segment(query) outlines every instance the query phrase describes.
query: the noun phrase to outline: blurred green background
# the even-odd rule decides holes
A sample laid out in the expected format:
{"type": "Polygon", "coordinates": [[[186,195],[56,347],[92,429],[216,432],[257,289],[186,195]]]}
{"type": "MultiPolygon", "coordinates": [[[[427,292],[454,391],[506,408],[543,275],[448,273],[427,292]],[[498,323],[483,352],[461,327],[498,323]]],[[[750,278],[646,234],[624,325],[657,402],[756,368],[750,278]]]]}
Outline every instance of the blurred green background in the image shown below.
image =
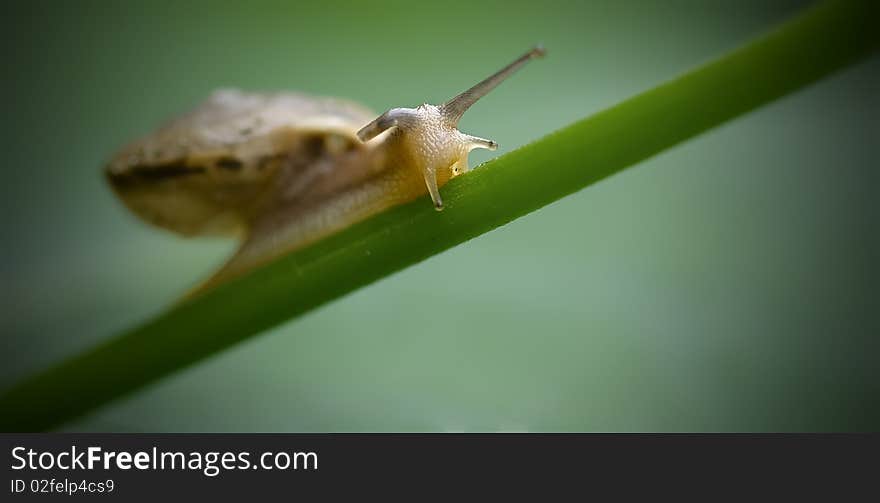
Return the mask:
{"type": "MultiPolygon", "coordinates": [[[[548,431],[875,429],[880,422],[877,214],[880,64],[876,57],[588,189],[231,349],[64,427],[68,430],[155,431],[548,431]]],[[[202,100],[213,88],[294,89],[355,99],[376,110],[446,100],[540,41],[550,55],[527,68],[472,109],[462,122],[462,130],[499,141],[504,152],[664,81],[754,37],[806,6],[806,2],[355,2],[110,2],[30,3],[3,8],[4,94],[2,193],[2,351],[0,387],[155,315],[224,260],[235,244],[219,240],[187,240],[147,226],[126,211],[106,187],[98,169],[117,147],[202,100]]],[[[473,165],[496,154],[474,152],[473,165]]]]}

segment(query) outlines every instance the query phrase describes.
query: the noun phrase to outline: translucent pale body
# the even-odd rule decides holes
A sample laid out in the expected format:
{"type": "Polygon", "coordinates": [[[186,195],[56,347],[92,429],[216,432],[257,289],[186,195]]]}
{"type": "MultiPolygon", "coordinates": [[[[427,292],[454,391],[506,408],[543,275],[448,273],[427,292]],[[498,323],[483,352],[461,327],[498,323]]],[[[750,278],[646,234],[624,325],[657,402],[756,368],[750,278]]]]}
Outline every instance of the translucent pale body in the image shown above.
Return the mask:
{"type": "Polygon", "coordinates": [[[470,89],[443,104],[391,109],[368,123],[374,114],[357,104],[333,98],[314,97],[297,93],[250,93],[234,90],[218,91],[196,109],[120,150],[107,165],[106,175],[117,194],[134,213],[154,224],[186,235],[231,234],[243,236],[241,248],[202,288],[227,280],[278,256],[306,245],[383,210],[429,193],[436,209],[444,208],[439,189],[450,179],[468,171],[468,153],[475,148],[496,149],[496,142],[461,133],[456,126],[462,114],[474,103],[529,60],[544,53],[537,47],[470,89]]]}

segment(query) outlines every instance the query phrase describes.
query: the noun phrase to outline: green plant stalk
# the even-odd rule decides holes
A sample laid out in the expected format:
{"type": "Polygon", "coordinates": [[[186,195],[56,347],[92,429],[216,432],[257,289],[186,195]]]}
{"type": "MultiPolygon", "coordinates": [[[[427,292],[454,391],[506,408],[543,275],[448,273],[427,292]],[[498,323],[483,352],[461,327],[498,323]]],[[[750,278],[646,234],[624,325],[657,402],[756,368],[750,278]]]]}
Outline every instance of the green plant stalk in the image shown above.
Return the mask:
{"type": "Polygon", "coordinates": [[[54,427],[276,325],[506,223],[624,169],[722,123],[805,86],[867,56],[878,47],[878,2],[832,1],[816,5],[770,33],[710,63],[488,163],[467,175],[453,180],[443,188],[447,209],[439,214],[424,200],[394,208],[165,312],[154,319],[95,348],[17,384],[0,397],[0,431],[41,430],[54,427]]]}

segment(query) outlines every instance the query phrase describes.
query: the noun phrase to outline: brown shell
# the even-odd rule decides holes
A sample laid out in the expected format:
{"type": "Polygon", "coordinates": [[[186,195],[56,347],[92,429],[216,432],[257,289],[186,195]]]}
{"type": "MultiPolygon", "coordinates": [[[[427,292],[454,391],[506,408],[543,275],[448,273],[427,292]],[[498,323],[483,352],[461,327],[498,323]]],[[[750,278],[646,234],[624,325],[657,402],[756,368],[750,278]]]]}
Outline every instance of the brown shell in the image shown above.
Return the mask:
{"type": "Polygon", "coordinates": [[[107,163],[106,174],[115,190],[130,209],[150,222],[186,235],[235,233],[241,230],[245,212],[253,209],[253,203],[266,189],[277,170],[278,160],[299,155],[312,156],[326,148],[339,148],[339,144],[358,143],[355,132],[375,116],[373,112],[353,102],[290,92],[252,93],[230,89],[216,91],[199,107],[123,148],[107,163]]]}

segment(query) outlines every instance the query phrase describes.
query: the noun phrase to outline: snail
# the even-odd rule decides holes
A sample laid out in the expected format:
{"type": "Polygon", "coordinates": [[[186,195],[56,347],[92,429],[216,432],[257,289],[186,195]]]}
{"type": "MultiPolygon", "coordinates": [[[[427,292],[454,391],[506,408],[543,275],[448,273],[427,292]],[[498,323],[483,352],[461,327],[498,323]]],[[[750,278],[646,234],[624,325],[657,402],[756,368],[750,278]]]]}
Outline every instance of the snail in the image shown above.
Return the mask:
{"type": "Polygon", "coordinates": [[[239,236],[241,247],[200,289],[221,283],[283,254],[302,247],[390,207],[414,200],[428,192],[436,210],[444,209],[440,189],[450,179],[468,171],[468,153],[474,149],[496,150],[497,142],[459,132],[457,122],[470,107],[527,62],[544,54],[542,47],[535,47],[480,83],[440,105],[422,104],[415,108],[393,108],[378,116],[357,103],[337,98],[317,97],[293,92],[253,93],[233,89],[217,90],[197,108],[118,151],[104,169],[111,188],[131,211],[149,223],[186,236],[239,236]]]}

